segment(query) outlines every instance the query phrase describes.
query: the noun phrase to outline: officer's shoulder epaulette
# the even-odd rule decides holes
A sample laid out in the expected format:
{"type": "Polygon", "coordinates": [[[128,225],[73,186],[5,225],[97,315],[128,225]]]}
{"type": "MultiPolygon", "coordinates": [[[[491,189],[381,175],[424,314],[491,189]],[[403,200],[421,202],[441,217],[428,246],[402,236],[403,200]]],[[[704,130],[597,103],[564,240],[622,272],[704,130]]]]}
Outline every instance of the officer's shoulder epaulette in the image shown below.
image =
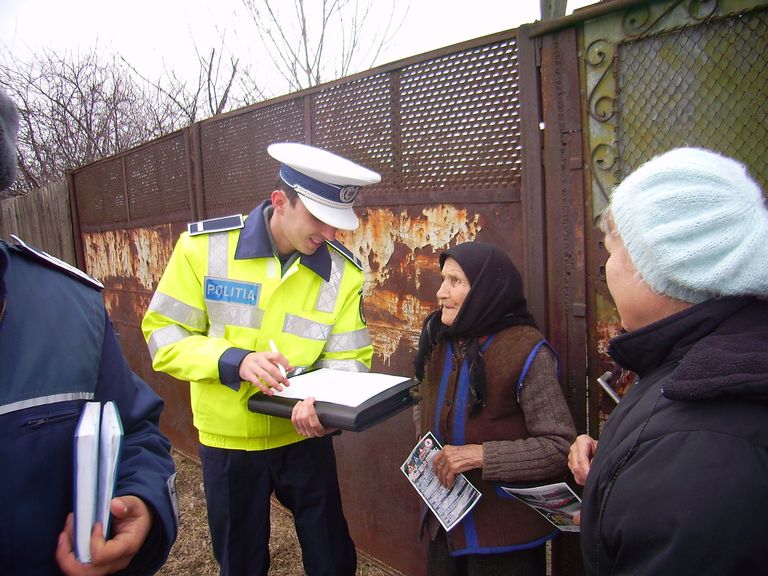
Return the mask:
{"type": "Polygon", "coordinates": [[[334,248],[334,249],[340,253],[352,263],[361,270],[363,270],[363,265],[360,259],[359,259],[346,247],[342,243],[337,240],[327,241],[327,244],[334,248]]]}
{"type": "Polygon", "coordinates": [[[190,236],[227,231],[243,228],[244,224],[244,219],[242,214],[233,215],[215,218],[194,222],[188,224],[188,232],[190,236]]]}
{"type": "Polygon", "coordinates": [[[104,288],[103,284],[98,280],[66,262],[26,243],[15,235],[10,235],[14,242],[11,246],[23,254],[48,267],[64,273],[93,288],[100,290],[104,288]]]}

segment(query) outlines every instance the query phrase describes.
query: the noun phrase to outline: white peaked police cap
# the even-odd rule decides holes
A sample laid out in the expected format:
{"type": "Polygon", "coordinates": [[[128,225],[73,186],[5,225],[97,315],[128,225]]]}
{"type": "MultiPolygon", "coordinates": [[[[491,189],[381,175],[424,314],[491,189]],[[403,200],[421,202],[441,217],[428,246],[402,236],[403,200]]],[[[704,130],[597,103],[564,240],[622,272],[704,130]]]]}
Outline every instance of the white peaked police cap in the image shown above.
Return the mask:
{"type": "Polygon", "coordinates": [[[267,150],[270,155],[281,163],[280,178],[298,193],[299,197],[309,212],[319,220],[337,229],[352,230],[358,228],[359,222],[353,210],[354,201],[361,187],[380,182],[381,176],[377,173],[351,161],[326,150],[299,143],[276,143],[268,146],[267,150]]]}

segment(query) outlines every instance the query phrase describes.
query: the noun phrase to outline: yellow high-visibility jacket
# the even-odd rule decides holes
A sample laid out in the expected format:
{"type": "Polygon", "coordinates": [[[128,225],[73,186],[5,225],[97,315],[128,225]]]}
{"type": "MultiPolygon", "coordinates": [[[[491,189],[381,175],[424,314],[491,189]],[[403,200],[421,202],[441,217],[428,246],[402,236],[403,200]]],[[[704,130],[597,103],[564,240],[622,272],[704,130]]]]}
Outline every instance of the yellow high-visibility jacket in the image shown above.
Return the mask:
{"type": "Polygon", "coordinates": [[[289,420],[250,412],[246,400],[259,389],[239,379],[239,362],[251,351],[269,351],[271,338],[292,366],[335,368],[354,371],[368,371],[373,351],[362,309],[363,272],[353,257],[338,242],[327,243],[311,256],[302,255],[288,262],[283,273],[280,260],[273,254],[265,212],[272,209],[268,200],[255,209],[240,228],[216,232],[216,223],[205,223],[205,232],[181,235],[142,322],[142,329],[150,350],[154,369],[191,383],[192,412],[202,445],[229,449],[264,450],[303,440],[289,420]]]}

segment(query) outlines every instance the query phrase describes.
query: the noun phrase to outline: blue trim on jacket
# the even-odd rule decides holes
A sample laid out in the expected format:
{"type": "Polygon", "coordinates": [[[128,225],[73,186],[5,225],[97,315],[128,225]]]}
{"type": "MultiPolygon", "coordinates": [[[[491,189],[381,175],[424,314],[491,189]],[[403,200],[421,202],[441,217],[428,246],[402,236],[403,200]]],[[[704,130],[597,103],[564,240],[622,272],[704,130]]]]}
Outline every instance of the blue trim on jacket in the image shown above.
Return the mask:
{"type": "MultiPolygon", "coordinates": [[[[256,258],[271,258],[275,256],[272,249],[271,237],[268,227],[268,220],[265,216],[266,210],[272,208],[271,200],[266,200],[260,204],[249,214],[244,226],[240,232],[234,258],[238,260],[256,258]]],[[[330,278],[331,270],[331,259],[328,244],[323,244],[311,255],[301,254],[300,259],[301,264],[310,269],[327,282],[330,278]]]]}
{"type": "MultiPolygon", "coordinates": [[[[558,531],[555,527],[551,533],[539,539],[522,544],[498,547],[480,547],[474,513],[471,510],[454,530],[463,530],[467,547],[462,549],[451,551],[450,555],[454,557],[473,554],[494,554],[511,552],[529,549],[538,547],[557,536],[558,531]]],[[[453,409],[453,432],[454,438],[453,445],[465,445],[467,404],[470,396],[468,366],[466,362],[462,360],[456,385],[456,403],[453,409]]],[[[448,340],[446,348],[443,370],[437,398],[437,406],[443,405],[446,399],[448,381],[452,371],[453,349],[453,344],[448,340]]],[[[525,363],[517,384],[516,393],[518,402],[524,379],[539,349],[544,345],[551,347],[546,340],[541,340],[531,351],[525,363]]],[[[443,446],[446,442],[441,437],[439,429],[440,409],[435,413],[435,436],[443,446]]],[[[495,338],[495,334],[489,337],[480,348],[480,352],[485,352],[495,338]]]]}

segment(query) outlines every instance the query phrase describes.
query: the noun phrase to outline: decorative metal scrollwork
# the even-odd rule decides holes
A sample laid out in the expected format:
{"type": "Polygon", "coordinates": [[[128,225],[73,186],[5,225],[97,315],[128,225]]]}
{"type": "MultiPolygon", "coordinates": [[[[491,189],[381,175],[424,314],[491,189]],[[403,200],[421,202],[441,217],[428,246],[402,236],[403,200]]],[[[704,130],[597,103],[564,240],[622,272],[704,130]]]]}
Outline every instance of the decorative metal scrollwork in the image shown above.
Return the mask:
{"type": "Polygon", "coordinates": [[[698,21],[702,21],[711,17],[717,13],[719,8],[719,0],[689,0],[689,1],[686,7],[688,13],[690,17],[698,21]]]}
{"type": "Polygon", "coordinates": [[[614,178],[613,173],[618,164],[619,153],[614,145],[606,143],[600,143],[591,150],[591,154],[593,173],[596,177],[594,181],[597,185],[599,194],[602,198],[602,202],[597,203],[601,206],[607,204],[609,199],[609,191],[605,189],[603,182],[611,182],[614,178]]]}
{"type": "Polygon", "coordinates": [[[682,6],[691,20],[699,22],[706,20],[718,12],[719,6],[719,0],[676,0],[665,5],[663,10],[654,16],[651,5],[644,5],[628,10],[622,18],[622,30],[628,39],[636,39],[650,32],[664,27],[663,23],[678,7],[682,6]]]}
{"type": "Polygon", "coordinates": [[[618,140],[620,105],[617,81],[617,59],[621,57],[619,48],[624,44],[640,40],[645,37],[697,24],[720,15],[723,2],[716,0],[670,0],[666,2],[647,2],[605,18],[596,19],[593,24],[585,25],[585,49],[584,60],[588,100],[589,130],[589,148],[591,152],[593,208],[593,214],[598,214],[607,203],[613,187],[620,178],[622,159],[618,140]]]}
{"type": "Polygon", "coordinates": [[[587,65],[596,69],[603,68],[599,78],[590,91],[588,98],[590,116],[599,122],[606,122],[612,119],[615,113],[615,101],[613,85],[613,72],[610,65],[613,59],[616,46],[612,43],[602,39],[598,39],[590,44],[586,51],[585,60],[587,65]]]}

